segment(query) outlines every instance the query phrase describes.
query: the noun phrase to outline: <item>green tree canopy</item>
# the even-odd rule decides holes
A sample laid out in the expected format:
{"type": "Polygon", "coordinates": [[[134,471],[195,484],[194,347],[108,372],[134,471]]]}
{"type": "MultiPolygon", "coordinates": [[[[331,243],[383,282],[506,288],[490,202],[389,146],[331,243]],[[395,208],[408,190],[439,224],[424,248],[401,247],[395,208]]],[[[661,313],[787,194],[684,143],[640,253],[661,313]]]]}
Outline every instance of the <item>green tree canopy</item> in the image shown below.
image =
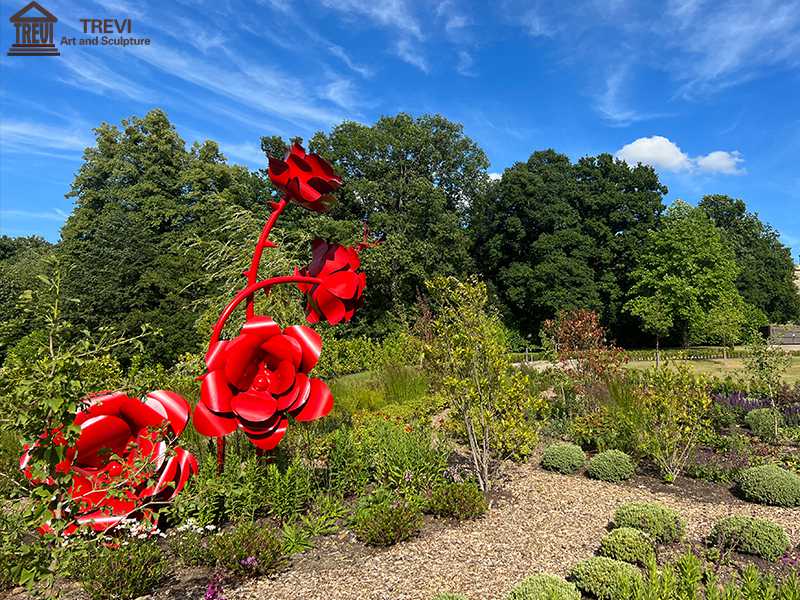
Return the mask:
{"type": "Polygon", "coordinates": [[[693,207],[679,200],[668,209],[659,229],[651,231],[636,268],[632,273],[633,283],[626,309],[641,320],[645,330],[659,337],[673,333],[681,344],[730,341],[729,323],[734,323],[739,331],[744,323],[744,303],[736,287],[738,270],[733,251],[723,240],[720,232],[702,209],[693,207]],[[723,331],[720,325],[723,321],[726,325],[723,331]]]}
{"type": "Polygon", "coordinates": [[[473,207],[471,224],[475,242],[474,252],[481,271],[492,282],[514,325],[527,333],[536,333],[544,320],[554,317],[561,309],[588,308],[598,311],[617,336],[625,334],[621,310],[637,251],[650,228],[654,227],[663,208],[661,198],[666,191],[651,168],[643,166],[631,167],[607,154],[583,158],[575,165],[564,155],[548,150],[534,153],[526,163],[517,163],[506,172],[473,207]]]}
{"type": "Polygon", "coordinates": [[[794,266],[790,250],[780,242],[778,232],[771,226],[762,222],[756,213],[748,212],[744,201],[723,195],[706,195],[699,204],[721,231],[734,251],[740,270],[737,280],[737,287],[746,302],[762,311],[773,324],[800,320],[800,294],[794,282],[794,266]]]}
{"type": "Polygon", "coordinates": [[[197,285],[202,278],[204,256],[185,245],[194,236],[213,236],[216,228],[224,224],[233,206],[250,207],[265,200],[266,191],[258,177],[242,167],[227,165],[215,142],[206,141],[188,149],[163,112],[155,109],[142,118],[132,117],[118,127],[105,123],[96,129],[96,146],[87,149],[68,197],[75,197],[75,208],[62,231],[62,253],[70,274],[66,281],[66,294],[79,300],[68,317],[77,324],[91,328],[115,324],[123,334],[134,335],[146,322],[163,331],[161,338],[147,338],[147,352],[158,362],[171,363],[182,352],[198,349],[199,337],[194,328],[195,313],[188,309],[195,300],[215,291],[197,285]]]}
{"type": "MultiPolygon", "coordinates": [[[[336,126],[329,134],[317,133],[310,142],[310,148],[332,162],[346,184],[338,191],[338,202],[329,214],[329,225],[352,237],[360,232],[360,222],[366,218],[372,231],[386,241],[362,255],[368,282],[364,307],[359,317],[360,327],[351,328],[354,332],[367,330],[380,333],[396,319],[402,319],[416,303],[426,280],[436,275],[463,275],[473,271],[468,233],[465,226],[468,207],[483,193],[488,181],[488,158],[473,140],[464,135],[462,126],[437,115],[427,115],[416,118],[403,113],[390,117],[384,117],[370,126],[349,121],[336,126]]],[[[265,138],[261,147],[272,148],[279,146],[274,139],[265,138]]]]}

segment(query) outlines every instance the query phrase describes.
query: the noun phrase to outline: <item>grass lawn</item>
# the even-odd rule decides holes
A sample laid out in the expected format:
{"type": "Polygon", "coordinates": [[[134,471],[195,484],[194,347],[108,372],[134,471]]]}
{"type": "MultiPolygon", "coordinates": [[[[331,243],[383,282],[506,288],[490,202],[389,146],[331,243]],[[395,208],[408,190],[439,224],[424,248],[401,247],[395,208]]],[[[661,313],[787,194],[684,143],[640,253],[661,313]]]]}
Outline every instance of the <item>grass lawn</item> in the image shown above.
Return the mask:
{"type": "MultiPolygon", "coordinates": [[[[740,373],[745,369],[743,359],[718,359],[683,361],[675,361],[688,364],[693,369],[699,372],[721,377],[728,375],[736,375],[737,371],[740,373]]],[[[788,383],[792,384],[800,381],[800,357],[794,356],[790,367],[784,376],[784,380],[788,383]]],[[[631,361],[627,366],[628,368],[639,369],[643,369],[655,366],[654,361],[631,361]]]]}

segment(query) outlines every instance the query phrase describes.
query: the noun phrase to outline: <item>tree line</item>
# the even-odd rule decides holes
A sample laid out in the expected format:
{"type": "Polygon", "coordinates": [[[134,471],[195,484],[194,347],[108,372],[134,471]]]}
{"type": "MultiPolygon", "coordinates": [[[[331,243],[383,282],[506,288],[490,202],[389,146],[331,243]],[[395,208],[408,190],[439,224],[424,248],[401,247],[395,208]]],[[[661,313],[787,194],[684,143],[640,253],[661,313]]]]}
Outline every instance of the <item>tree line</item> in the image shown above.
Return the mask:
{"type": "MultiPolygon", "coordinates": [[[[651,166],[629,165],[605,153],[575,161],[553,150],[538,151],[507,169],[497,181],[488,177],[488,156],[457,124],[438,115],[412,116],[400,113],[367,125],[346,121],[307,140],[309,148],[333,162],[345,182],[334,208],[324,218],[310,219],[304,211],[291,211],[264,268],[306,265],[313,236],[351,243],[360,237],[364,221],[380,244],[361,255],[368,279],[364,308],[347,335],[385,336],[397,328],[411,326],[425,311],[424,282],[434,277],[479,275],[487,282],[493,301],[511,330],[536,344],[542,324],[563,309],[592,308],[618,344],[635,345],[736,342],[744,328],[800,320],[800,298],[793,282],[793,259],[774,228],[762,222],[740,199],[708,194],[696,208],[680,201],[665,207],[666,189],[651,166]]],[[[256,238],[268,210],[266,204],[275,192],[263,169],[255,171],[229,163],[213,140],[187,146],[162,110],[154,110],[145,115],[98,127],[67,195],[76,203],[55,245],[36,237],[0,239],[0,354],[36,335],[47,316],[36,310],[36,297],[49,268],[63,273],[63,312],[76,327],[94,330],[109,326],[130,336],[147,324],[161,332],[144,341],[149,360],[165,364],[202,347],[209,323],[247,268],[245,248],[256,238]]],[[[264,135],[260,146],[266,155],[283,155],[291,141],[264,135]]],[[[296,318],[294,305],[278,297],[268,299],[278,316],[296,318]]]]}

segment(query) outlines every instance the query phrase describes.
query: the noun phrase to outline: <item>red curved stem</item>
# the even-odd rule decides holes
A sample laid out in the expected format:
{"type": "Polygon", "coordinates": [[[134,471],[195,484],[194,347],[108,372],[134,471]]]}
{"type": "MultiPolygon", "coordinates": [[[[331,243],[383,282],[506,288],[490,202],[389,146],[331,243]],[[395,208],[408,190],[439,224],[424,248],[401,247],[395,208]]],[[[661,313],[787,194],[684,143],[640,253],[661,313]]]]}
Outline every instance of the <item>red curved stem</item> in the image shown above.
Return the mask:
{"type": "Polygon", "coordinates": [[[295,283],[317,284],[321,283],[321,279],[314,277],[295,275],[285,275],[271,278],[254,283],[238,293],[230,303],[225,308],[221,313],[219,318],[214,327],[209,344],[209,348],[213,347],[218,341],[227,320],[238,305],[243,301],[252,297],[254,293],[262,289],[271,287],[278,284],[295,283]]]}
{"type": "MultiPolygon", "coordinates": [[[[269,235],[277,220],[287,204],[287,200],[284,197],[274,205],[272,213],[263,228],[252,257],[250,266],[247,272],[247,283],[249,287],[256,283],[257,279],[260,262],[265,247],[274,247],[273,243],[269,242],[269,235]]],[[[246,315],[248,319],[254,317],[254,297],[252,293],[248,299],[246,310],[246,315]]]]}

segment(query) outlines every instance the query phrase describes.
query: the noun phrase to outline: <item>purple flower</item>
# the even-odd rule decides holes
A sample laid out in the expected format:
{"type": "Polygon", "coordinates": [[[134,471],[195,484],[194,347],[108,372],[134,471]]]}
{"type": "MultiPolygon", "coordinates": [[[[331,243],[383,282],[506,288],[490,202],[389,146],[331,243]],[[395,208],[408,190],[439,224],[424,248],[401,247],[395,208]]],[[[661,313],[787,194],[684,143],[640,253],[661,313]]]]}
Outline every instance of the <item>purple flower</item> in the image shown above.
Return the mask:
{"type": "Polygon", "coordinates": [[[226,600],[226,599],[223,593],[222,578],[222,574],[216,574],[209,580],[206,591],[204,596],[204,600],[226,600]]]}
{"type": "Polygon", "coordinates": [[[256,556],[249,556],[249,557],[242,559],[239,561],[242,566],[248,569],[252,569],[255,568],[258,562],[256,556]]]}

